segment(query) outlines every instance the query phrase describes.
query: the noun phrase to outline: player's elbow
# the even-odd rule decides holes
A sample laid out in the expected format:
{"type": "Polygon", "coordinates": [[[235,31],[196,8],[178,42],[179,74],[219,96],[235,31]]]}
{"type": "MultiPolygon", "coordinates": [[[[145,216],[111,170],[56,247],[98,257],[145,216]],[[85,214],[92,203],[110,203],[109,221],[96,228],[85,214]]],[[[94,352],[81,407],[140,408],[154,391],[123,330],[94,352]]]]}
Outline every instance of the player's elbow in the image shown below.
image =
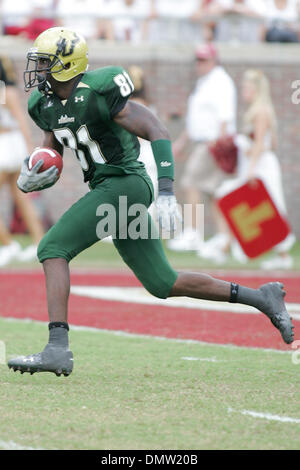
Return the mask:
{"type": "Polygon", "coordinates": [[[159,120],[151,129],[149,133],[149,139],[150,141],[154,141],[163,139],[166,140],[170,140],[170,135],[168,130],[159,120]]]}

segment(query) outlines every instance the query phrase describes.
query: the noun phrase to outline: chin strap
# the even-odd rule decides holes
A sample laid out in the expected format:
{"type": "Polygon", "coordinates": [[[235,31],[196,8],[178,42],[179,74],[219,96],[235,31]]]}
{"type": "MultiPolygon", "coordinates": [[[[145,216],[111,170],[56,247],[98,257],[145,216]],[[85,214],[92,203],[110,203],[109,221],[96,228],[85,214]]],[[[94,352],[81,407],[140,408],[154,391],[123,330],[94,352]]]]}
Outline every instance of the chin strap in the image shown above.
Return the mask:
{"type": "Polygon", "coordinates": [[[38,86],[38,90],[43,94],[46,96],[53,94],[53,92],[51,86],[51,85],[48,80],[45,80],[38,76],[38,81],[40,82],[38,86]]]}

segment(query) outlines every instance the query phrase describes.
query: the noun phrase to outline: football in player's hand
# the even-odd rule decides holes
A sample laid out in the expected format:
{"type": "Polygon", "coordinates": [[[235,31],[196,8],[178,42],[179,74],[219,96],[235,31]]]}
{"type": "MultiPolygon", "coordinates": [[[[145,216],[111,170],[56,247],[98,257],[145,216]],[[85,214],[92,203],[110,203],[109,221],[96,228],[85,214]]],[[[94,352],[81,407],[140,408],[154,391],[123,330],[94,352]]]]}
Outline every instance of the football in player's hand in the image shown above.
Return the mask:
{"type": "Polygon", "coordinates": [[[42,172],[48,169],[54,165],[58,170],[60,175],[62,171],[63,165],[63,160],[61,155],[55,150],[51,148],[43,147],[37,147],[30,156],[28,163],[29,170],[31,170],[39,160],[43,160],[43,164],[39,170],[38,173],[42,172]]]}

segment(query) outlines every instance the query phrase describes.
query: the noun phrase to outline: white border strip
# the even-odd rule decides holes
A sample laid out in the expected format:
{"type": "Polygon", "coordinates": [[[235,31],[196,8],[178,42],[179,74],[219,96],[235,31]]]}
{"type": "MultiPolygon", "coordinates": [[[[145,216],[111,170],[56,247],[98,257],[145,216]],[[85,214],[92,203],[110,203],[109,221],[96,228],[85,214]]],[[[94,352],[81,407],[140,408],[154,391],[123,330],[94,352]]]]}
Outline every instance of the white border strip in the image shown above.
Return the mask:
{"type": "MultiPolygon", "coordinates": [[[[185,344],[197,344],[205,346],[219,347],[228,349],[239,350],[244,350],[259,351],[283,354],[289,354],[291,355],[294,351],[275,349],[269,348],[249,347],[245,346],[239,346],[231,344],[226,344],[212,343],[199,340],[187,339],[182,339],[148,335],[144,334],[130,333],[118,330],[99,329],[101,328],[82,326],[69,324],[70,330],[73,331],[91,332],[96,333],[102,333],[120,337],[155,340],[160,341],[164,341],[185,344]]],[[[0,319],[10,322],[15,322],[30,323],[44,325],[48,325],[48,322],[44,321],[33,320],[29,318],[23,318],[23,319],[11,317],[1,317],[0,315],[0,319]]]]}
{"type": "Polygon", "coordinates": [[[238,413],[243,415],[250,416],[256,418],[265,419],[271,421],[277,421],[287,423],[295,423],[300,424],[300,419],[286,416],[272,415],[274,414],[268,413],[258,412],[250,410],[235,410],[229,407],[228,409],[228,413],[238,413]]]}
{"type": "MultiPolygon", "coordinates": [[[[298,278],[300,277],[300,270],[275,270],[247,269],[237,269],[233,268],[223,269],[214,269],[208,268],[198,269],[187,265],[186,269],[179,266],[178,271],[188,271],[198,273],[202,273],[204,272],[214,277],[227,277],[235,278],[233,277],[248,278],[267,278],[279,280],[283,279],[298,278]]],[[[77,275],[81,275],[85,274],[90,275],[115,275],[119,276],[122,275],[136,279],[132,274],[132,273],[126,266],[117,268],[99,268],[92,266],[87,268],[74,265],[72,268],[72,274],[77,275]]],[[[38,264],[36,268],[29,268],[20,266],[16,267],[5,267],[0,269],[0,274],[35,274],[39,273],[43,275],[43,272],[38,264]]]]}
{"type": "MultiPolygon", "coordinates": [[[[217,301],[211,301],[200,299],[184,297],[180,297],[163,299],[157,298],[149,294],[145,289],[138,287],[122,287],[100,286],[89,286],[71,285],[71,294],[82,297],[119,302],[142,304],[143,305],[157,305],[165,307],[172,307],[192,309],[199,309],[217,312],[222,312],[232,314],[250,314],[261,315],[261,312],[255,308],[248,305],[217,301]]],[[[286,308],[294,320],[300,320],[300,303],[286,303],[286,308]]]]}

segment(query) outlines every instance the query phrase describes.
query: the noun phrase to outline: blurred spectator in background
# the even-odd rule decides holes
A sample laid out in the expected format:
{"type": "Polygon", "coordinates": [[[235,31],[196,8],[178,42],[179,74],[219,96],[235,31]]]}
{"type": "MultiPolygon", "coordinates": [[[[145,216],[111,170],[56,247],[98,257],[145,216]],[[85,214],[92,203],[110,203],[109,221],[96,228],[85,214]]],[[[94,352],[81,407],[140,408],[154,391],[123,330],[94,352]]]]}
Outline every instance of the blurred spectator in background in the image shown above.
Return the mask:
{"type": "Polygon", "coordinates": [[[209,6],[210,12],[215,14],[217,19],[215,30],[215,40],[222,42],[257,42],[261,40],[261,26],[264,20],[265,8],[265,0],[212,0],[209,6]]]}
{"type": "MultiPolygon", "coordinates": [[[[279,212],[286,217],[286,208],[282,183],[281,170],[279,162],[275,152],[277,145],[277,124],[275,112],[271,97],[269,81],[262,71],[258,70],[247,70],[244,75],[242,91],[243,101],[247,104],[248,108],[244,116],[244,130],[243,135],[238,136],[239,154],[238,160],[237,179],[224,182],[215,194],[218,196],[222,196],[238,187],[247,181],[251,181],[256,177],[261,179],[264,183],[279,212]]],[[[271,259],[263,262],[260,266],[264,269],[286,269],[291,268],[293,264],[293,258],[288,254],[295,241],[295,236],[291,233],[285,240],[275,247],[277,255],[271,259]]]]}
{"type": "Polygon", "coordinates": [[[109,18],[112,12],[111,9],[112,5],[115,0],[59,0],[56,11],[57,17],[57,24],[76,31],[87,39],[105,39],[110,40],[114,39],[113,29],[111,20],[109,18]]]}
{"type": "Polygon", "coordinates": [[[28,23],[28,19],[32,12],[32,4],[31,0],[24,0],[15,2],[10,0],[2,0],[1,5],[1,13],[3,33],[7,35],[17,35],[21,33],[26,27],[28,23]]]}
{"type": "Polygon", "coordinates": [[[263,28],[262,39],[268,42],[299,42],[299,34],[300,30],[299,26],[300,16],[300,0],[265,0],[265,24],[263,28]]]}
{"type": "Polygon", "coordinates": [[[147,40],[148,36],[148,21],[151,11],[151,0],[111,0],[111,4],[107,10],[111,17],[114,34],[114,39],[121,41],[139,42],[147,40]]]}
{"type": "Polygon", "coordinates": [[[56,25],[55,17],[56,13],[56,7],[59,0],[31,0],[31,12],[28,18],[28,22],[25,28],[24,33],[27,38],[31,40],[35,40],[40,33],[47,29],[56,25]]]}
{"type": "Polygon", "coordinates": [[[138,42],[147,41],[154,43],[165,42],[169,43],[176,42],[249,42],[267,41],[272,42],[299,42],[299,24],[300,0],[24,0],[16,2],[9,0],[0,0],[3,33],[7,35],[21,35],[33,41],[40,32],[50,27],[59,25],[76,30],[88,39],[97,39],[138,42]]]}
{"type": "Polygon", "coordinates": [[[13,240],[4,223],[0,220],[0,242],[3,246],[0,249],[0,266],[4,266],[17,257],[20,261],[26,261],[36,258],[37,246],[44,233],[43,227],[40,221],[34,206],[29,195],[25,195],[18,189],[16,184],[20,169],[24,159],[33,149],[29,127],[27,122],[25,110],[21,107],[19,94],[16,85],[15,75],[12,64],[8,58],[1,57],[0,64],[0,78],[2,86],[1,94],[2,98],[0,106],[0,186],[6,183],[9,187],[11,195],[24,221],[33,240],[33,244],[22,251],[19,243],[13,240]]]}
{"type": "MultiPolygon", "coordinates": [[[[175,158],[180,159],[188,143],[192,142],[194,147],[185,166],[181,184],[185,194],[184,202],[190,204],[194,207],[198,204],[204,202],[203,193],[207,195],[211,202],[211,209],[214,215],[217,230],[217,234],[210,241],[205,243],[205,250],[208,254],[209,243],[214,246],[213,256],[222,258],[222,253],[217,249],[219,244],[223,244],[225,239],[224,232],[227,228],[213,201],[213,196],[217,188],[228,176],[216,163],[209,151],[208,146],[219,137],[234,134],[236,129],[236,90],[234,82],[224,69],[218,62],[218,56],[216,48],[211,43],[199,47],[196,51],[197,82],[195,88],[188,101],[186,121],[186,128],[180,136],[174,143],[173,149],[175,158]]],[[[173,250],[199,250],[199,255],[202,255],[200,235],[197,231],[195,224],[195,216],[190,220],[185,219],[185,226],[182,236],[169,241],[168,247],[173,250]]]]}
{"type": "Polygon", "coordinates": [[[1,7],[1,13],[3,25],[3,33],[9,35],[21,35],[33,40],[44,30],[55,25],[55,11],[58,0],[23,0],[20,2],[12,2],[8,0],[2,0],[1,7]]]}
{"type": "Polygon", "coordinates": [[[217,1],[213,0],[198,0],[198,4],[196,9],[191,16],[191,20],[195,22],[200,22],[202,30],[202,34],[204,42],[209,42],[214,40],[217,23],[218,18],[223,12],[222,6],[217,1]]]}
{"type": "Polygon", "coordinates": [[[196,41],[200,42],[204,40],[203,30],[200,25],[192,21],[191,21],[196,13],[200,11],[202,0],[152,0],[152,18],[155,18],[151,23],[149,38],[150,42],[157,42],[161,41],[172,42],[196,41]]]}

